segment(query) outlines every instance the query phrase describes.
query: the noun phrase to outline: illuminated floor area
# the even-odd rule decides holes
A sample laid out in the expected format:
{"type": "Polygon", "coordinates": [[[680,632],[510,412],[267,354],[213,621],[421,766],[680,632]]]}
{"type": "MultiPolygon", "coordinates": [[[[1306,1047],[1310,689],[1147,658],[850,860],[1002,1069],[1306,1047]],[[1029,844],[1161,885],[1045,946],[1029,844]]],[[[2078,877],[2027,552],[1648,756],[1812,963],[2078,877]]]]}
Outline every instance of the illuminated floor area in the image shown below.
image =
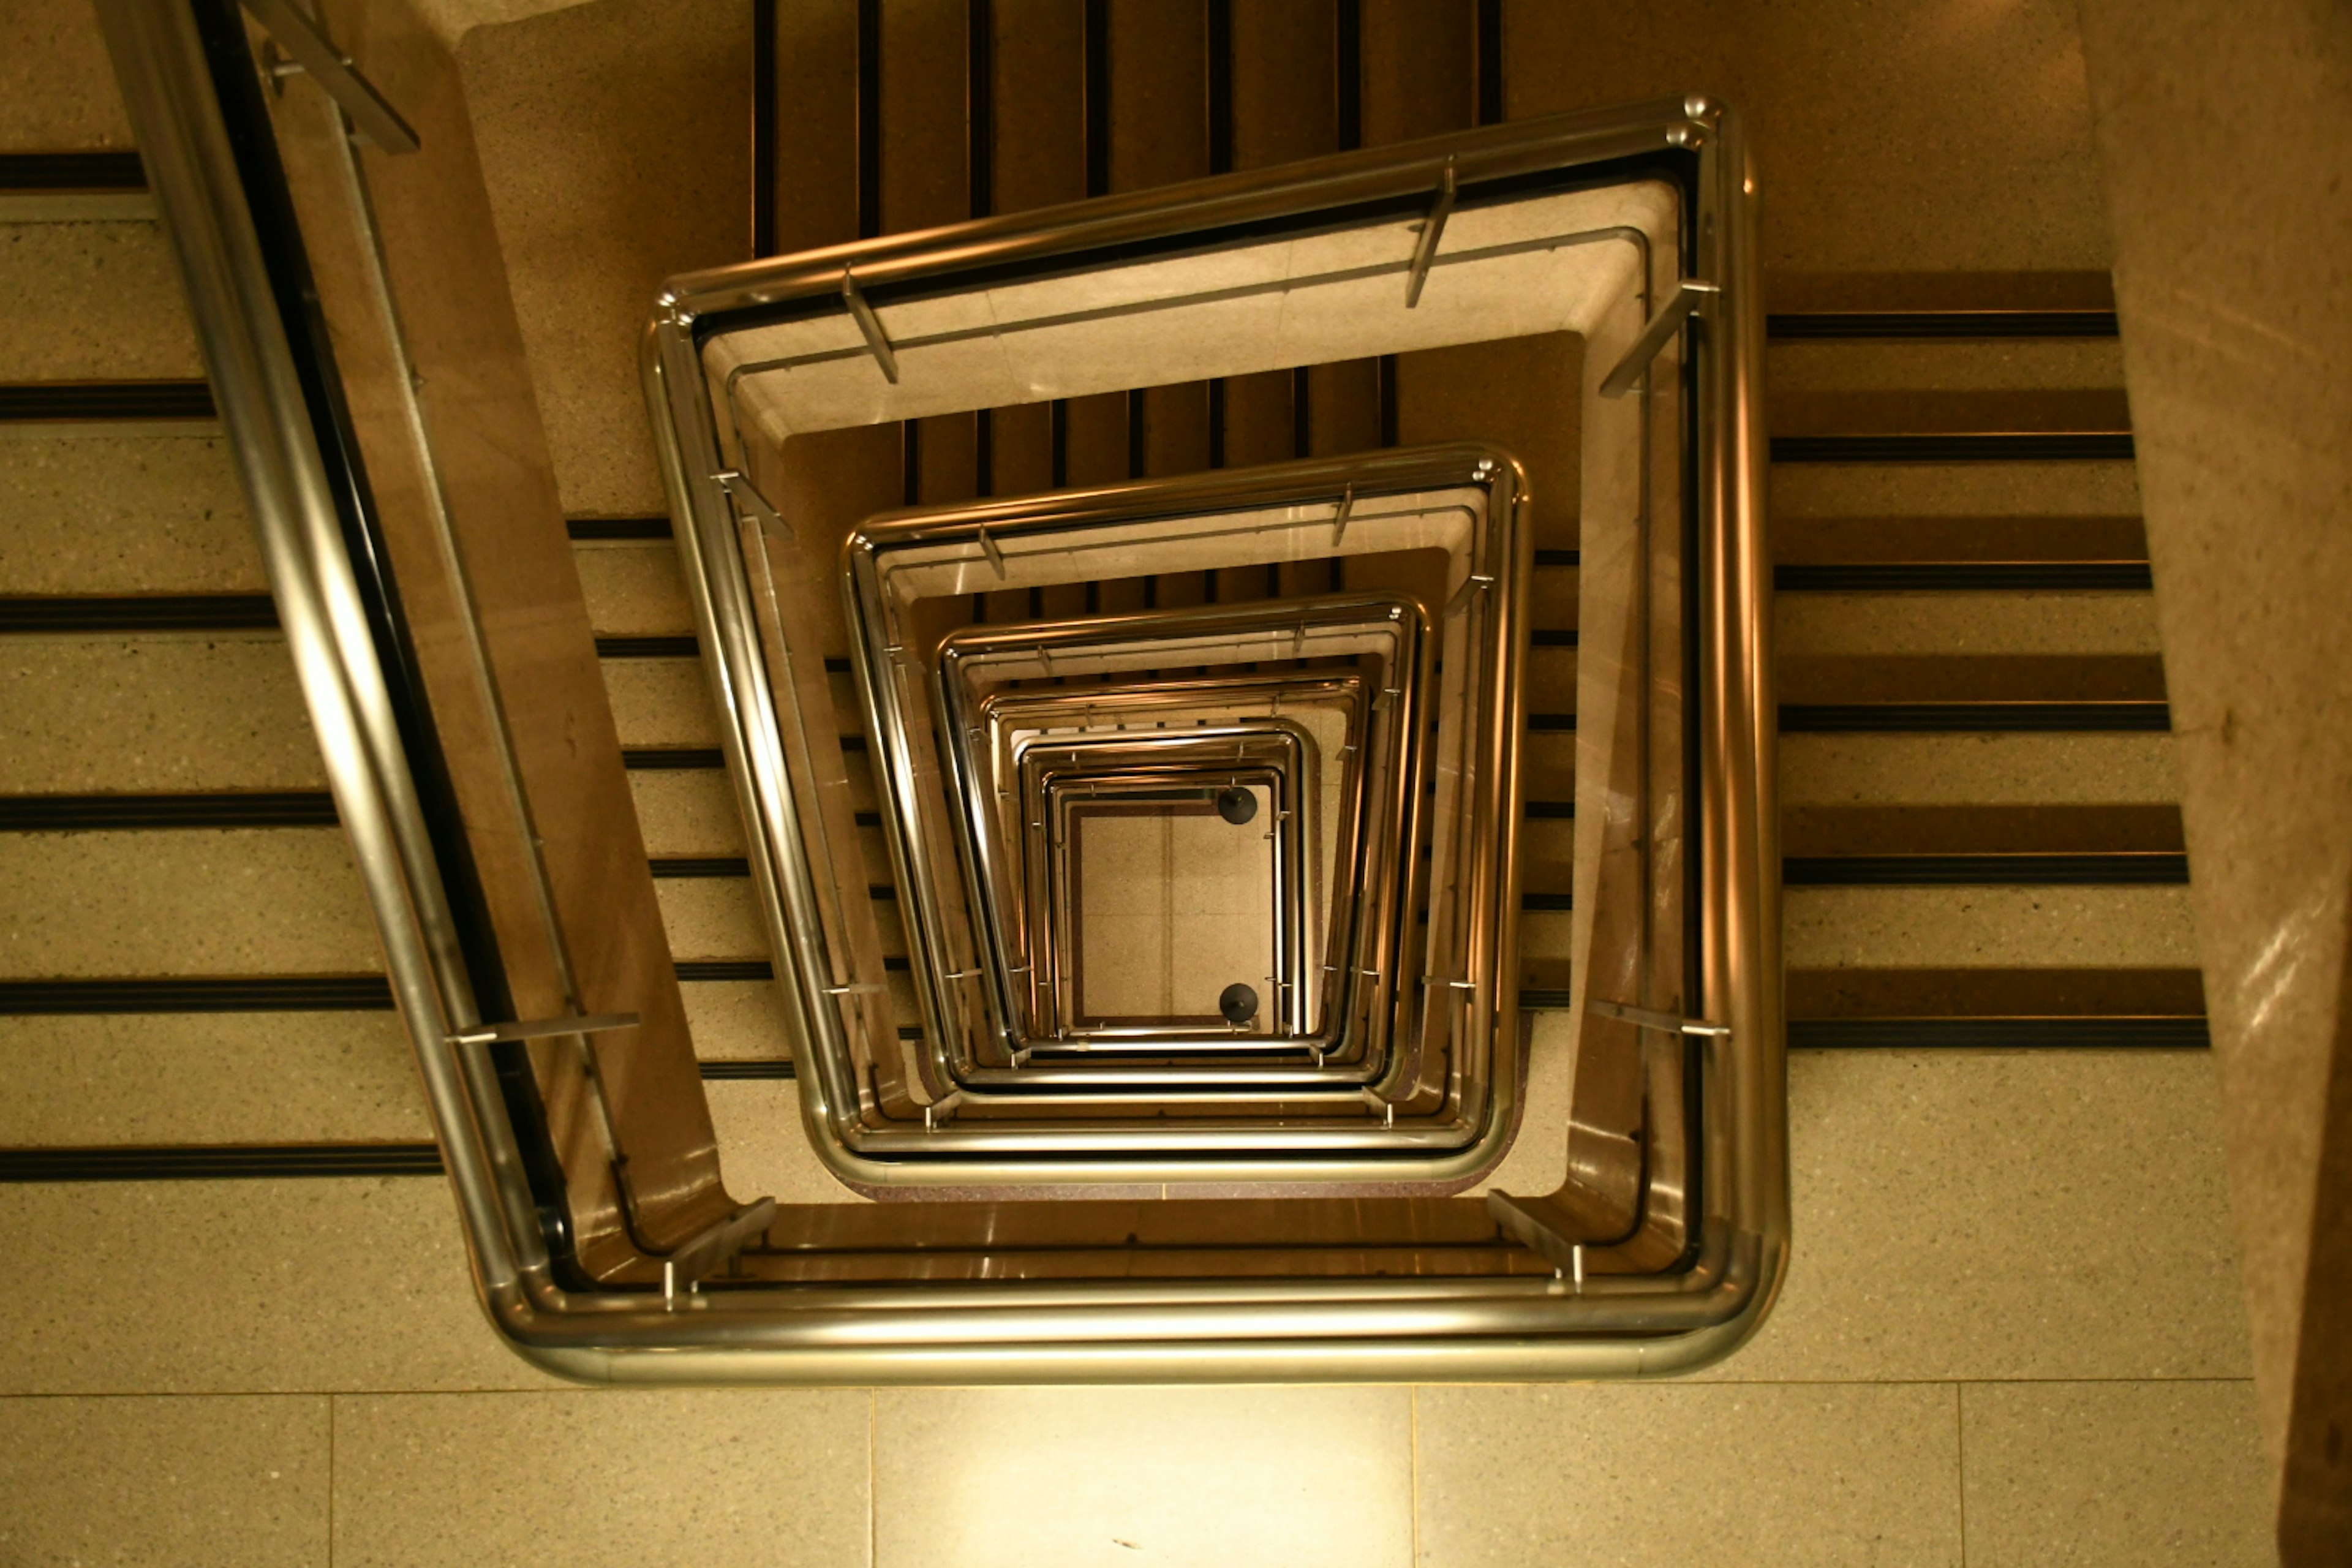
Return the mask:
{"type": "MultiPolygon", "coordinates": [[[[1879,883],[1831,866],[1787,892],[1795,1247],[1788,1289],[1756,1343],[1697,1379],[1644,1385],[592,1392],[554,1384],[499,1348],[471,1300],[446,1184],[432,1170],[247,1177],[184,1161],[92,1180],[78,1152],[305,1143],[411,1148],[431,1137],[402,1030],[358,988],[257,1013],[216,992],[205,1010],[40,1011],[20,986],[0,1027],[0,1559],[417,1564],[641,1556],[732,1563],[1653,1564],[1722,1551],[1811,1564],[2264,1563],[2265,1497],[2208,1053],[2085,1029],[2059,1049],[1986,1026],[2011,1016],[2191,1020],[2199,1012],[2184,888],[2164,881],[1879,883]]],[[[2147,730],[1896,731],[1853,718],[1867,704],[2025,697],[2129,706],[2158,647],[2146,590],[1892,573],[2002,554],[2003,521],[2032,520],[2089,561],[2129,553],[2137,502],[2128,460],[1783,463],[1776,473],[1785,696],[1812,714],[1781,742],[1790,864],[1996,853],[2084,861],[2178,852],[2168,737],[2147,730]],[[1863,560],[1851,542],[1887,517],[1916,525],[1919,560],[1863,560]],[[2010,662],[1960,690],[1948,667],[1977,656],[2010,662]]],[[[601,1],[475,32],[463,49],[623,743],[674,761],[716,742],[673,545],[645,520],[662,512],[632,339],[660,278],[741,253],[749,4],[601,1]],[[583,233],[581,215],[619,205],[631,223],[583,233]]],[[[18,803],[129,792],[316,796],[322,775],[274,631],[11,626],[0,653],[0,982],[373,975],[382,957],[332,817],[190,828],[18,803]]],[[[2085,106],[2071,77],[2014,114],[2014,82],[2072,46],[2071,7],[2029,3],[1958,39],[1807,5],[1750,39],[1614,16],[1600,47],[1580,5],[1502,5],[1512,118],[1707,82],[1756,118],[1771,186],[1767,258],[1791,311],[1880,307],[1887,270],[2071,279],[2106,262],[2085,106]],[[1939,173],[1922,148],[1978,144],[1993,122],[2011,138],[1939,173]]],[[[252,595],[264,587],[228,458],[213,437],[150,426],[0,434],[0,595],[252,595]]],[[[741,1193],[841,1202],[800,1132],[732,801],[710,769],[669,765],[632,773],[731,1184],[741,1193]]],[[[8,210],[0,242],[0,384],[201,376],[152,220],[8,210]]],[[[1923,342],[1785,341],[1772,350],[1780,433],[1826,440],[1920,411],[1965,434],[1990,396],[2121,397],[2113,340],[1923,342]]],[[[1365,0],[1362,132],[1373,142],[1465,124],[1478,110],[1475,15],[1365,0]]],[[[123,146],[102,52],[79,8],[0,16],[0,54],[48,64],[0,98],[0,152],[123,146]]],[[[1179,55],[1183,29],[1137,6],[1112,78],[1113,177],[1135,184],[1182,176],[1132,132],[1119,87],[1179,55]]],[[[1060,10],[995,0],[1006,50],[1059,47],[1060,10]]],[[[890,77],[889,134],[927,133],[919,65],[890,77]]],[[[929,13],[885,4],[885,45],[919,61],[929,13]]],[[[921,182],[891,173],[892,228],[926,221],[921,182]]],[[[1405,405],[1402,440],[1449,439],[1448,408],[1405,405]]],[[[1276,89],[1243,72],[1244,110],[1276,89]]]]}

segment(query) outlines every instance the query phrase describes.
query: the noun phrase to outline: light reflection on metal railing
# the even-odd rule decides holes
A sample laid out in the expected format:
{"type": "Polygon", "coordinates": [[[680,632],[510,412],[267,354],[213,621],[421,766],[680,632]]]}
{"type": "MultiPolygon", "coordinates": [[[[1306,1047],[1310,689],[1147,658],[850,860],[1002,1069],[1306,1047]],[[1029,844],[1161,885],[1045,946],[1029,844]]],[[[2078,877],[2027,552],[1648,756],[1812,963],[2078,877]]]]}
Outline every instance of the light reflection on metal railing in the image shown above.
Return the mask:
{"type": "MultiPolygon", "coordinates": [[[[756,1279],[693,1295],[629,1289],[564,1289],[555,1282],[497,1082],[453,1037],[481,1023],[454,945],[435,838],[409,776],[410,761],[319,455],[319,442],[188,15],[161,0],[102,0],[101,10],[152,180],[179,252],[220,405],[253,501],[287,634],[386,943],[394,990],[412,1030],[487,1309],[508,1342],[551,1371],[594,1380],[819,1382],[1550,1377],[1644,1374],[1700,1365],[1740,1343],[1769,1307],[1784,1262],[1788,1226],[1765,630],[1752,186],[1733,118],[1700,99],[1495,129],[1409,147],[960,231],[966,262],[1066,255],[1088,244],[1344,208],[1433,188],[1435,168],[1454,169],[1459,228],[1488,183],[1632,157],[1688,155],[1693,270],[1721,289],[1695,336],[1696,701],[1697,1005],[1725,1030],[1692,1043],[1699,1131],[1689,1253],[1647,1273],[1607,1272],[1605,1248],[1573,1239],[1566,1277],[1486,1272],[1419,1279],[1299,1276],[1251,1281],[1116,1279],[756,1288],[756,1279]]],[[[696,317],[816,288],[836,291],[847,267],[832,259],[768,264],[681,286],[646,365],[673,483],[696,559],[735,539],[720,448],[687,331],[696,317]]],[[[694,574],[706,634],[724,639],[720,674],[751,689],[721,691],[739,726],[727,739],[768,839],[789,828],[795,805],[746,758],[783,754],[748,585],[723,574],[694,574]]],[[[856,253],[870,307],[925,258],[922,247],[885,240],[856,253]]],[[[756,868],[796,929],[820,929],[808,894],[756,868]]],[[[906,383],[919,379],[920,343],[910,333],[895,351],[906,383]]],[[[998,1236],[1028,1223],[1008,1207],[998,1236]]],[[[1442,304],[1433,281],[1416,315],[1442,304]]]]}

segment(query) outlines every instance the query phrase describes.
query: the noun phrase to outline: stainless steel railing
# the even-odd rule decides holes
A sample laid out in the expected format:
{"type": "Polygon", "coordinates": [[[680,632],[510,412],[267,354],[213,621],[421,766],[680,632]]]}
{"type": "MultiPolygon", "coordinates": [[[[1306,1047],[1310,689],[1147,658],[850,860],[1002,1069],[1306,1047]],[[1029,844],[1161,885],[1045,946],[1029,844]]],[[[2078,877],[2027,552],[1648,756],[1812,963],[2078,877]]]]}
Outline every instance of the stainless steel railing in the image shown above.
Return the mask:
{"type": "MultiPolygon", "coordinates": [[[[1789,1235],[1772,777],[1752,178],[1733,114],[1699,99],[1525,124],[1367,154],[685,280],[671,291],[647,345],[647,376],[703,626],[730,721],[726,748],[755,830],[754,874],[789,937],[821,929],[819,910],[778,849],[795,831],[774,680],[748,576],[715,567],[743,553],[730,483],[745,454],[719,428],[729,377],[709,397],[695,331],[728,312],[851,294],[862,354],[897,359],[920,390],[922,335],[888,341],[898,294],[929,268],[1040,261],[1219,226],[1407,203],[1442,185],[1466,210],[1496,182],[1564,177],[1649,158],[1679,192],[1681,261],[1710,288],[1680,372],[1690,400],[1692,626],[1695,1018],[1703,1030],[1664,1072],[1668,1094],[1686,1068],[1699,1139],[1687,1177],[1690,1247],[1663,1266],[1632,1273],[1594,1238],[1569,1239],[1567,1258],[1488,1259],[1458,1275],[923,1279],[923,1265],[878,1282],[793,1281],[759,1261],[695,1294],[686,1288],[757,1232],[762,1258],[820,1253],[833,1210],[745,1208],[670,1253],[667,1281],[626,1268],[602,1282],[563,1274],[529,1168],[535,1157],[491,1061],[466,1041],[484,1022],[447,877],[464,850],[418,784],[421,713],[383,654],[385,594],[356,558],[334,448],[347,439],[286,314],[299,306],[274,279],[213,74],[225,67],[184,6],[163,0],[102,0],[101,12],[157,199],[174,244],[334,792],[374,908],[457,1198],[480,1295],[493,1325],[521,1353],[554,1373],[601,1382],[801,1382],[1583,1377],[1673,1373],[1720,1357],[1755,1330],[1779,1286],[1789,1235]]],[[[1434,214],[1405,268],[1434,296],[1448,265],[1434,214]]],[[[950,1204],[937,1215],[943,1235],[965,1223],[950,1204]]],[[[1541,1245],[1541,1211],[1516,1230],[1541,1245]]],[[[1003,1209],[1007,1231],[1036,1216],[1003,1209]]],[[[899,1227],[908,1258],[926,1249],[899,1227]]]]}

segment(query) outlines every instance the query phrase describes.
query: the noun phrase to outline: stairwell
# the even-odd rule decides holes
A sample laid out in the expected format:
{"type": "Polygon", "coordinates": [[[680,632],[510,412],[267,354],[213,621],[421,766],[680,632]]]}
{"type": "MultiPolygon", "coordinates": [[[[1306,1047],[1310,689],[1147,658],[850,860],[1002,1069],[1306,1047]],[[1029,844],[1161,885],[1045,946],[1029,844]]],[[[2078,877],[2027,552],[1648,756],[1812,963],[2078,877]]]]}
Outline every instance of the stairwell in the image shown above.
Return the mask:
{"type": "MultiPolygon", "coordinates": [[[[659,280],[681,269],[1701,85],[1746,108],[1763,142],[1797,1261],[1759,1342],[1701,1380],[1668,1387],[595,1395],[559,1390],[499,1351],[471,1309],[438,1160],[180,299],[89,19],[77,5],[0,23],[12,68],[0,150],[0,1220],[21,1261],[0,1284],[0,1492],[23,1499],[25,1537],[65,1550],[168,1517],[168,1500],[99,1522],[112,1477],[171,1468],[161,1496],[216,1502],[237,1554],[428,1560],[472,1530],[516,1545],[593,1542],[603,1515],[554,1501],[598,1473],[695,1501],[672,1516],[711,1562],[797,1540],[811,1561],[992,1561],[1019,1539],[1047,1559],[1101,1519],[1182,1538],[1194,1523],[1132,1498],[1127,1467],[1181,1469],[1186,1488],[1240,1487],[1285,1443],[1322,1448],[1294,1473],[1324,1484],[1252,1548],[1299,1560],[1532,1563],[1602,1537],[1661,1562],[1734,1516],[1809,1535],[1823,1562],[2261,1562],[2268,1545],[2158,647],[2079,78],[2063,77],[2072,11],[2037,5],[1958,44],[1901,19],[1624,19],[1537,4],[715,3],[599,2],[473,31],[459,49],[587,602],[731,1186],[792,1202],[851,1202],[804,1146],[759,919],[635,381],[635,334],[659,280]],[[957,1521],[1025,1452],[1058,1455],[1076,1479],[1067,1519],[1021,1519],[976,1544],[957,1521]],[[1862,153],[1817,94],[1832,67],[1864,113],[1901,100],[1900,155],[1862,153]],[[1364,1483],[1321,1468],[1352,1454],[1411,1501],[1340,1510],[1364,1483]],[[303,1490],[287,1523],[247,1456],[266,1455],[303,1490]],[[772,1525],[739,1539],[707,1523],[722,1499],[772,1525]],[[722,1443],[761,1445],[772,1468],[751,1477],[722,1443]],[[499,1485],[550,1500],[497,1520],[499,1485]]],[[[1526,391],[1576,362],[1570,342],[1522,350],[1500,375],[1450,351],[910,424],[847,481],[865,509],[1471,436],[1513,447],[1538,476],[1572,463],[1526,391]]],[[[1573,519],[1539,539],[1522,997],[1563,1006],[1575,658],[1573,519]]]]}

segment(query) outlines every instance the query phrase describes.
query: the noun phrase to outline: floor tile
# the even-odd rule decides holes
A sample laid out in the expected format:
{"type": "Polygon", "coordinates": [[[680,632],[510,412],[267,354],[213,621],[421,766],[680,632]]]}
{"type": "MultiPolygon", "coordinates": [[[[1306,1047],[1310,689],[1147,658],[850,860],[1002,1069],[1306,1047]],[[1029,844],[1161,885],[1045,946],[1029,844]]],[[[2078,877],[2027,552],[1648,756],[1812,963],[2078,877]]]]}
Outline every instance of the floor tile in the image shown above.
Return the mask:
{"type": "Polygon", "coordinates": [[[1961,1554],[1955,1392],[1948,1386],[1832,1384],[1733,1388],[1686,1384],[1525,1387],[1485,1386],[1423,1388],[1416,1393],[1418,1568],[1530,1568],[1534,1564],[1604,1563],[1633,1568],[1718,1560],[1817,1568],[1889,1564],[1918,1568],[1960,1568],[1961,1554]]]}
{"type": "Polygon", "coordinates": [[[1205,1568],[1384,1568],[1407,1563],[1410,1533],[1410,1394],[1399,1388],[1070,1388],[884,1391],[877,1397],[876,1568],[1025,1568],[1152,1563],[1205,1568]]]}
{"type": "Polygon", "coordinates": [[[2277,1561],[2269,1516],[2271,1488],[2251,1382],[1967,1384],[1960,1390],[1969,1568],[2134,1568],[2159,1563],[2172,1568],[2272,1568],[2277,1561]]]}
{"type": "Polygon", "coordinates": [[[691,1563],[698,1568],[841,1568],[867,1562],[870,1395],[856,1390],[566,1391],[522,1394],[342,1396],[336,1399],[334,1549],[338,1568],[610,1562],[691,1563]]]}
{"type": "Polygon", "coordinates": [[[326,1563],[329,1518],[330,1437],[328,1400],[321,1396],[216,1397],[0,1399],[0,1562],[15,1564],[137,1563],[143,1568],[257,1568],[326,1563]]]}
{"type": "Polygon", "coordinates": [[[476,1304],[450,1188],[440,1177],[33,1184],[0,1186],[0,1232],[10,1239],[11,1266],[0,1274],[0,1394],[183,1393],[543,1387],[553,1382],[503,1347],[476,1304]]]}
{"type": "Polygon", "coordinates": [[[2249,1372],[2247,1330],[2222,1174],[2218,1093],[2205,1052],[1822,1051],[1794,1052],[1790,1064],[1793,1248],[1783,1295],[1754,1342],[1705,1377],[1732,1379],[2121,1378],[2243,1376],[2249,1372]]]}

